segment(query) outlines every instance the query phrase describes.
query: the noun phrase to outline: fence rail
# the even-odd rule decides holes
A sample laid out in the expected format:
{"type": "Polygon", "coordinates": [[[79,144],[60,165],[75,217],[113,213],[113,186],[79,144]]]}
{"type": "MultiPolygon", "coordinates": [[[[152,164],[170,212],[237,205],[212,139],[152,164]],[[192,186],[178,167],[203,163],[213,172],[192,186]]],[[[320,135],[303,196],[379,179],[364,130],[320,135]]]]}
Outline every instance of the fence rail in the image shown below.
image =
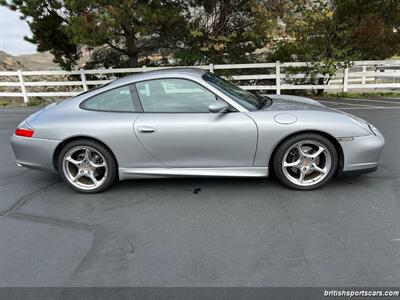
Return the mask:
{"type": "MultiPolygon", "coordinates": [[[[204,69],[213,72],[233,70],[228,79],[238,82],[239,86],[247,90],[268,90],[279,94],[284,90],[337,90],[346,92],[352,89],[360,89],[364,90],[373,89],[400,89],[400,60],[384,60],[382,61],[357,61],[352,63],[350,67],[346,67],[337,71],[335,75],[325,84],[303,83],[311,75],[293,72],[293,68],[298,68],[310,66],[308,62],[282,62],[270,63],[203,65],[193,67],[204,69]],[[266,74],[252,74],[262,72],[266,74]],[[235,75],[238,69],[240,74],[235,75]],[[247,72],[250,74],[242,74],[247,72]]],[[[93,70],[52,71],[33,71],[29,70],[7,71],[0,71],[0,97],[21,97],[26,105],[31,97],[68,97],[76,95],[94,86],[108,83],[119,74],[131,74],[162,69],[170,67],[144,67],[138,68],[102,69],[93,70]]],[[[327,78],[321,74],[314,74],[313,78],[327,78]]]]}

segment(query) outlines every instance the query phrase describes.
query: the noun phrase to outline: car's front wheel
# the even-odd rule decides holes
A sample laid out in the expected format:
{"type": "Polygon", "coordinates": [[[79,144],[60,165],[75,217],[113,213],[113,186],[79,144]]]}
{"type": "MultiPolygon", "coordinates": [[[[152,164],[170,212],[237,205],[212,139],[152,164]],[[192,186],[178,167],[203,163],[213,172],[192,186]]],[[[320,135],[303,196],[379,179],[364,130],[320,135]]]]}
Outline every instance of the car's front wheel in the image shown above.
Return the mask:
{"type": "Polygon", "coordinates": [[[83,193],[95,193],[100,192],[108,188],[115,180],[117,176],[117,165],[111,152],[104,145],[92,140],[80,139],[69,143],[60,151],[58,162],[58,168],[61,178],[74,189],[83,193]]]}
{"type": "Polygon", "coordinates": [[[281,144],[276,150],[273,163],[275,174],[282,183],[291,188],[299,190],[310,190],[318,188],[322,186],[330,180],[334,174],[338,163],[338,156],[335,148],[331,142],[326,138],[320,135],[311,133],[299,134],[288,139],[281,144]]]}

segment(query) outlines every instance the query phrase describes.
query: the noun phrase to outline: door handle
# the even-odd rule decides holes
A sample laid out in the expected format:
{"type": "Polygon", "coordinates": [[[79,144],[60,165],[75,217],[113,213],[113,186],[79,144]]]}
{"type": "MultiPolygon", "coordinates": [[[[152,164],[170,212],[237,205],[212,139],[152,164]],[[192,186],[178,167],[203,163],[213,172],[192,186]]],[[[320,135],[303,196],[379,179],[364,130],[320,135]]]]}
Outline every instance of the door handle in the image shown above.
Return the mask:
{"type": "Polygon", "coordinates": [[[138,126],[138,131],[141,133],[154,133],[156,131],[155,128],[147,126],[140,126],[139,128],[138,126]]]}

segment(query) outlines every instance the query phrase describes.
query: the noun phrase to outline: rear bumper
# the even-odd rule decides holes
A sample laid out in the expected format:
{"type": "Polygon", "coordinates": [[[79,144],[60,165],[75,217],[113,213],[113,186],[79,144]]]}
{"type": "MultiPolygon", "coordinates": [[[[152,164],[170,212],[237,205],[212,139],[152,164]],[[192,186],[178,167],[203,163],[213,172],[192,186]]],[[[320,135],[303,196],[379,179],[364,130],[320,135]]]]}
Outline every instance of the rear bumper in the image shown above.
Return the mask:
{"type": "Polygon", "coordinates": [[[383,136],[378,131],[377,135],[372,135],[360,137],[355,137],[354,140],[346,142],[340,142],[343,151],[344,157],[344,161],[342,173],[343,176],[360,174],[372,172],[376,170],[379,164],[379,160],[384,147],[385,141],[383,136]]]}
{"type": "Polygon", "coordinates": [[[53,154],[59,142],[58,140],[54,140],[35,138],[32,137],[30,138],[23,137],[13,134],[10,141],[16,160],[17,164],[25,167],[50,171],[55,170],[53,164],[53,154]]]}

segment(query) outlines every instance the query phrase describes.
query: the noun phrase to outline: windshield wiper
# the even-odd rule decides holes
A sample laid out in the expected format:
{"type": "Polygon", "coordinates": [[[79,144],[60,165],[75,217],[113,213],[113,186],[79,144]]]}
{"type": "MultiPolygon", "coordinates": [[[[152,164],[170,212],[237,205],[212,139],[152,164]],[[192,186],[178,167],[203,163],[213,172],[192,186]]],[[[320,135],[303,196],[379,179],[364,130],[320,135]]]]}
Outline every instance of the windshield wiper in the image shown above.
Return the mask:
{"type": "Polygon", "coordinates": [[[267,103],[267,102],[271,102],[272,104],[272,100],[269,97],[265,96],[261,97],[260,96],[260,101],[257,107],[257,109],[260,109],[264,107],[267,103]]]}

